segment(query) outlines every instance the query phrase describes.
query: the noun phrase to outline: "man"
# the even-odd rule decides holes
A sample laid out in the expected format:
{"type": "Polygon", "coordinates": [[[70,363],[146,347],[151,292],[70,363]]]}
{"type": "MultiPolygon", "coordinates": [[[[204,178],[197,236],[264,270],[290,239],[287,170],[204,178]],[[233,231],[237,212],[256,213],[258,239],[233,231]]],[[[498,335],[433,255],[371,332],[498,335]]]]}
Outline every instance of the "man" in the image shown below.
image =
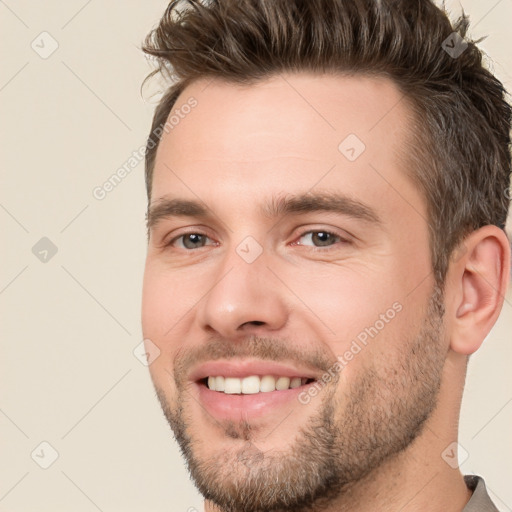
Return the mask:
{"type": "Polygon", "coordinates": [[[146,154],[149,241],[144,282],[142,318],[145,341],[162,352],[149,368],[161,405],[179,443],[195,483],[205,498],[205,511],[494,511],[481,477],[464,476],[446,460],[446,449],[456,459],[458,417],[468,359],[479,347],[499,315],[508,284],[510,248],[504,229],[508,208],[511,108],[505,101],[503,85],[481,65],[481,53],[473,42],[464,39],[469,21],[463,17],[453,28],[444,12],[428,0],[219,0],[207,2],[172,2],[158,26],[146,39],[145,51],[159,59],[161,74],[174,80],[156,110],[146,154]]]}

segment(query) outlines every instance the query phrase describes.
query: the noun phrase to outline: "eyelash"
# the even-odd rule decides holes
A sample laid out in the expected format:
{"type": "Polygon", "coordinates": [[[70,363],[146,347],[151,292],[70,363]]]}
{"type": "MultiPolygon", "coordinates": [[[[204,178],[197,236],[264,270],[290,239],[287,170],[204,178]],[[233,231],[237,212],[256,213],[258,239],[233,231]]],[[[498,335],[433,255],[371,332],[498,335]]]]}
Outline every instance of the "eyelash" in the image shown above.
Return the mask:
{"type": "MultiPolygon", "coordinates": [[[[338,240],[329,246],[312,246],[300,244],[293,242],[292,245],[301,245],[309,248],[309,250],[325,252],[334,249],[337,244],[350,244],[351,242],[337,233],[322,229],[310,230],[312,229],[300,233],[296,239],[298,240],[309,234],[322,233],[329,235],[338,240]]],[[[204,233],[196,231],[190,231],[181,234],[171,239],[168,243],[164,244],[167,247],[171,247],[179,240],[189,235],[199,235],[207,238],[211,240],[209,236],[204,233]]],[[[179,248],[187,252],[191,252],[195,250],[204,248],[204,246],[193,249],[179,248]]]]}

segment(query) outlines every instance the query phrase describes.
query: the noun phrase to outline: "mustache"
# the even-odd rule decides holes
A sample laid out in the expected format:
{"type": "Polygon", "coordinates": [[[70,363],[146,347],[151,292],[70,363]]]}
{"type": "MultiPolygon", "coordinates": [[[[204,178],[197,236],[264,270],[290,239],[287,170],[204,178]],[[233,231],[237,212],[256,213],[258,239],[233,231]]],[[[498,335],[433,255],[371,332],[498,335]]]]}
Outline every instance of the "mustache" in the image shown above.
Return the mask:
{"type": "Polygon", "coordinates": [[[212,337],[202,345],[188,348],[183,346],[177,353],[174,362],[174,373],[177,384],[184,383],[191,368],[199,364],[222,359],[225,360],[251,358],[276,362],[289,363],[304,366],[315,371],[327,372],[337,359],[334,354],[330,354],[325,350],[298,347],[293,341],[281,338],[274,338],[251,335],[241,340],[233,341],[218,337],[212,337]]]}

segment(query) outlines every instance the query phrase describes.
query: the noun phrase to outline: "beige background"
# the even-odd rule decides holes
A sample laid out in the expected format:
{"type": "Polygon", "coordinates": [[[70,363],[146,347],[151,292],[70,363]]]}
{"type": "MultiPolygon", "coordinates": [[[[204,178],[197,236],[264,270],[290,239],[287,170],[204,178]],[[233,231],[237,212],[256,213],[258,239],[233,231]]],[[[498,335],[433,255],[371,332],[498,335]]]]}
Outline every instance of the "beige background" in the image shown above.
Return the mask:
{"type": "MultiPolygon", "coordinates": [[[[103,183],[145,143],[155,103],[141,97],[140,86],[150,67],[137,47],[165,9],[166,1],[139,2],[84,0],[36,2],[0,0],[0,32],[2,36],[0,78],[1,159],[0,220],[4,238],[0,280],[0,304],[3,328],[0,367],[0,511],[184,511],[202,510],[202,500],[194,490],[155,397],[146,368],[132,353],[141,340],[140,300],[145,248],[143,163],[138,164],[102,201],[93,198],[92,190],[103,183]],[[59,252],[45,255],[45,240],[34,255],[32,248],[43,236],[51,240],[59,252]],[[39,466],[51,463],[52,449],[60,455],[46,470],[39,466]],[[59,48],[47,56],[56,43],[59,48]]],[[[512,440],[512,371],[512,297],[510,293],[498,324],[471,363],[462,415],[460,443],[470,456],[462,465],[463,472],[483,474],[496,502],[503,512],[512,510],[512,440]]],[[[489,35],[483,46],[493,58],[496,73],[512,89],[511,30],[512,0],[464,0],[463,5],[473,18],[473,37],[489,35]]]]}

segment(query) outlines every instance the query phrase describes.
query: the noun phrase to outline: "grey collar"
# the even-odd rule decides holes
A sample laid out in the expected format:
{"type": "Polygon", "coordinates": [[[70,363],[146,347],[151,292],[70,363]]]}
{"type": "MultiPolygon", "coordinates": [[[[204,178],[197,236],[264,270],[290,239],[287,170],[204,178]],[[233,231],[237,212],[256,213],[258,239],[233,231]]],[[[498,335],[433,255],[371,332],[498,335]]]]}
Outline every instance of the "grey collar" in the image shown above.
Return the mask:
{"type": "Polygon", "coordinates": [[[469,489],[473,491],[473,495],[462,512],[500,512],[498,510],[489,497],[484,481],[481,477],[473,475],[466,475],[464,478],[466,484],[469,489]]]}

